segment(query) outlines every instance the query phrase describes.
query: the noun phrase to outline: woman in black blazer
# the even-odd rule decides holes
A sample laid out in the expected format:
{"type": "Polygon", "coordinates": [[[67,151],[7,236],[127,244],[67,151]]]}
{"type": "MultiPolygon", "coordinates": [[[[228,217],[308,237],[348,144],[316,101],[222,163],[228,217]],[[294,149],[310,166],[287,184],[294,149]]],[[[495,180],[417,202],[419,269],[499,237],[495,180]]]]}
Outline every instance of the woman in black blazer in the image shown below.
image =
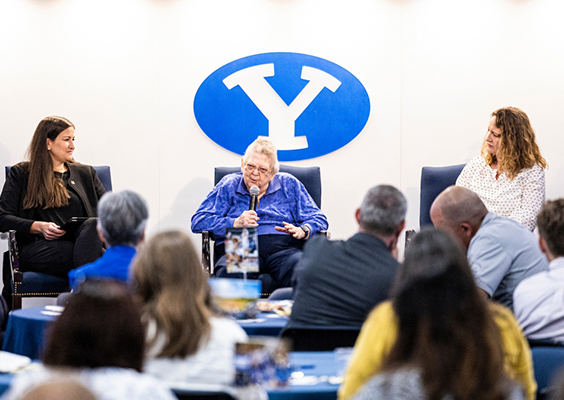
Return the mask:
{"type": "Polygon", "coordinates": [[[35,271],[63,277],[72,269],[96,260],[103,252],[103,245],[97,234],[95,217],[98,200],[106,192],[93,167],[76,163],[73,158],[74,144],[74,125],[64,117],[45,117],[37,127],[28,150],[29,161],[16,164],[11,169],[0,197],[0,231],[16,230],[20,255],[20,270],[25,271],[35,271]],[[75,229],[66,231],[60,228],[72,217],[92,217],[75,229]]]}

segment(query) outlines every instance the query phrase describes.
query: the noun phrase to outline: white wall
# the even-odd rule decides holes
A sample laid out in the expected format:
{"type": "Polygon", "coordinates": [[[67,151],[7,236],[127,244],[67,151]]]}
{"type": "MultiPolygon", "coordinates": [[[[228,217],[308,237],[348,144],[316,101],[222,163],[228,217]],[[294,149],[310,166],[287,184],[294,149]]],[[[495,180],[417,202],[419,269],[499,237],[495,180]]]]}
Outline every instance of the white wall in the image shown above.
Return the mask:
{"type": "Polygon", "coordinates": [[[65,115],[77,125],[75,159],[87,164],[111,164],[114,189],[132,189],[142,194],[150,204],[149,233],[175,227],[189,230],[190,217],[212,186],[212,172],[215,165],[238,165],[240,157],[221,148],[201,133],[191,109],[196,89],[209,74],[226,63],[253,54],[283,51],[309,54],[332,61],[354,74],[365,86],[370,96],[372,113],[363,132],[345,148],[325,156],[292,164],[322,166],[323,208],[328,217],[333,238],[346,238],[356,230],[353,214],[369,186],[386,182],[401,188],[409,198],[408,228],[418,228],[419,184],[421,166],[463,163],[478,154],[491,110],[510,104],[524,109],[532,120],[542,152],[551,166],[547,173],[547,197],[563,197],[564,157],[559,157],[564,89],[564,7],[559,0],[236,0],[0,0],[0,114],[3,122],[0,137],[0,166],[20,162],[38,121],[46,115],[65,115]]]}

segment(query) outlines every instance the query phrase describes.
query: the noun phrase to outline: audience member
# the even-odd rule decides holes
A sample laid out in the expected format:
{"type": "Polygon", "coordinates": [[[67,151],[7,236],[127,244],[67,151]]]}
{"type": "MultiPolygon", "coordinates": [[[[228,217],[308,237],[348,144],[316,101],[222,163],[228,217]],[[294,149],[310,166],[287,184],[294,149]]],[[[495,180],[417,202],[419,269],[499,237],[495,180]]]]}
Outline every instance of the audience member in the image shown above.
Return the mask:
{"type": "MultiPolygon", "coordinates": [[[[199,233],[206,230],[211,232],[216,239],[216,251],[222,251],[222,241],[226,234],[226,228],[235,227],[256,227],[259,239],[259,261],[260,273],[258,277],[263,283],[263,292],[268,293],[278,287],[290,287],[295,264],[300,258],[305,241],[320,231],[326,230],[328,226],[326,217],[319,209],[301,182],[290,174],[278,172],[277,150],[268,138],[260,137],[249,146],[241,160],[241,173],[227,175],[217,184],[202,203],[192,218],[192,232],[199,233]],[[257,211],[249,210],[250,198],[250,189],[254,186],[259,188],[257,211]]],[[[226,259],[223,255],[215,264],[215,275],[227,277],[242,277],[242,274],[226,274],[226,259]]]]}
{"type": "Polygon", "coordinates": [[[98,220],[97,227],[100,238],[105,242],[108,248],[102,257],[97,260],[69,272],[70,285],[74,289],[82,282],[88,278],[106,278],[124,281],[128,279],[130,263],[136,254],[136,246],[143,240],[148,216],[148,209],[145,200],[134,192],[125,190],[120,192],[109,192],[102,197],[98,206],[98,220]]]}
{"type": "MultiPolygon", "coordinates": [[[[560,368],[560,371],[553,377],[552,382],[548,382],[550,383],[548,394],[545,398],[551,400],[564,400],[564,370],[560,368]]],[[[539,400],[541,400],[541,398],[539,395],[539,400]]]]}
{"type": "Polygon", "coordinates": [[[392,186],[380,185],[369,190],[355,215],[360,231],[346,241],[329,241],[325,236],[319,235],[311,239],[305,247],[302,259],[296,267],[297,281],[294,294],[294,303],[288,327],[299,324],[316,325],[342,325],[361,326],[370,311],[379,303],[387,298],[395,275],[398,263],[393,255],[397,250],[398,238],[405,225],[406,201],[402,193],[392,186]]]}
{"type": "Polygon", "coordinates": [[[487,210],[480,198],[472,191],[463,187],[451,186],[444,191],[436,198],[431,207],[431,218],[435,226],[448,232],[459,238],[462,244],[467,250],[467,255],[475,277],[478,288],[487,296],[513,310],[513,292],[518,283],[532,275],[547,270],[548,266],[546,259],[538,248],[537,241],[534,235],[520,224],[507,218],[501,217],[487,210]]]}
{"type": "Polygon", "coordinates": [[[74,380],[71,380],[69,376],[64,378],[54,380],[51,382],[45,382],[38,385],[30,390],[22,397],[22,400],[97,400],[96,396],[88,389],[83,385],[74,380]]]}
{"type": "Polygon", "coordinates": [[[534,380],[530,350],[518,324],[509,310],[498,304],[485,301],[478,293],[468,262],[460,245],[446,233],[436,228],[416,234],[407,250],[404,264],[400,266],[392,292],[392,300],[381,303],[368,317],[357,340],[339,395],[340,399],[346,399],[356,394],[358,399],[372,398],[399,399],[486,399],[521,398],[522,392],[508,379],[514,379],[522,385],[530,400],[535,399],[536,385],[534,380]]]}
{"type": "Polygon", "coordinates": [[[202,268],[198,255],[187,235],[179,231],[171,231],[158,234],[148,241],[135,260],[132,267],[132,282],[144,305],[144,316],[148,323],[147,341],[148,345],[147,359],[144,371],[165,381],[171,386],[193,383],[232,384],[234,376],[234,360],[235,343],[248,341],[247,335],[235,321],[214,315],[211,306],[211,293],[206,272],[202,268]]]}
{"type": "Polygon", "coordinates": [[[515,314],[526,336],[531,339],[547,339],[564,342],[564,199],[546,202],[538,216],[537,220],[539,233],[539,246],[549,262],[549,270],[532,276],[522,281],[513,292],[515,314]]]}
{"type": "Polygon", "coordinates": [[[144,332],[139,305],[124,285],[115,281],[103,280],[88,280],[71,296],[62,314],[54,321],[49,330],[43,362],[45,367],[31,370],[15,375],[9,391],[2,399],[21,399],[24,394],[37,384],[50,381],[73,374],[101,400],[137,400],[153,399],[172,400],[176,397],[155,378],[142,374],[144,347],[144,332]]]}
{"type": "Polygon", "coordinates": [[[482,146],[481,155],[471,160],[464,168],[457,180],[456,185],[468,188],[478,194],[488,210],[498,215],[512,219],[520,223],[532,231],[536,224],[536,217],[545,199],[545,169],[548,165],[541,154],[535,138],[535,133],[525,112],[515,107],[506,107],[494,111],[491,115],[487,133],[482,146]]]}

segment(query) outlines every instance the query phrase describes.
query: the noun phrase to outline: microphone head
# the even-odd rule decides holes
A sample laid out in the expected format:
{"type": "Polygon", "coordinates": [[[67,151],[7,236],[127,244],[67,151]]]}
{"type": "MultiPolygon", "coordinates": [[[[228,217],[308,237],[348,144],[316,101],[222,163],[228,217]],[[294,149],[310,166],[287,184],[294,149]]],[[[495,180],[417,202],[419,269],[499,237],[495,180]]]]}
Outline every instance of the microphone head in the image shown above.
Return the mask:
{"type": "Polygon", "coordinates": [[[260,191],[258,187],[256,186],[252,186],[250,189],[250,194],[253,195],[258,196],[260,193],[260,191]]]}

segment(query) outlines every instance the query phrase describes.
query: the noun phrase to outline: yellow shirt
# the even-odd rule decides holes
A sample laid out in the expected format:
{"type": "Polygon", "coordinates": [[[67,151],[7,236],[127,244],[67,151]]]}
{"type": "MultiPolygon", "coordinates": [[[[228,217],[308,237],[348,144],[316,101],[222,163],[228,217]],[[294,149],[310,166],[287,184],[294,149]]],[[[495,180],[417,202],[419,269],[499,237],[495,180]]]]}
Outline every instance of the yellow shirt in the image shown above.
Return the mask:
{"type": "MultiPolygon", "coordinates": [[[[343,383],[339,390],[339,399],[343,400],[349,398],[374,375],[381,371],[383,361],[390,351],[396,340],[398,332],[398,321],[390,300],[382,303],[373,310],[364,323],[354,348],[343,383]]],[[[492,302],[488,302],[489,307],[495,322],[500,329],[505,355],[505,369],[509,377],[521,384],[526,391],[527,400],[535,400],[537,385],[534,379],[531,352],[527,342],[521,331],[520,327],[511,312],[507,308],[492,302]]]]}

